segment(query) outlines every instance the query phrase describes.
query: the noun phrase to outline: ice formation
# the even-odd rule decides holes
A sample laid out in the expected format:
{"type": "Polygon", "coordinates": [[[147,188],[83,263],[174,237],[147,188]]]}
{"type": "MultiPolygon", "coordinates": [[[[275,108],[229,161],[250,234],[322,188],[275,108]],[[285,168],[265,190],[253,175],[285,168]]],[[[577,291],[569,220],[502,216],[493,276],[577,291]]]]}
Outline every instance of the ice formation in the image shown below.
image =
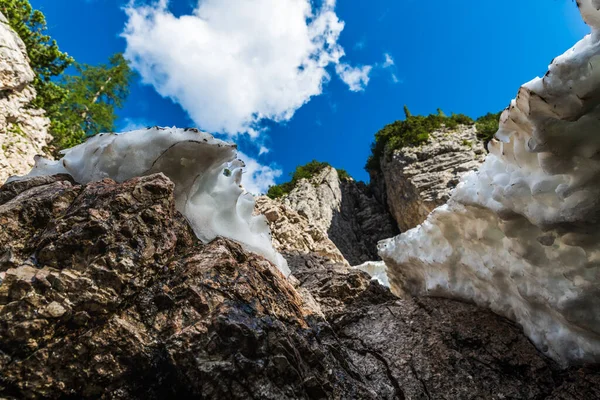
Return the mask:
{"type": "Polygon", "coordinates": [[[390,287],[387,272],[387,267],[383,261],[369,261],[364,263],[357,266],[353,266],[352,268],[360,270],[367,273],[374,280],[378,281],[382,285],[386,287],[390,287]]]}
{"type": "Polygon", "coordinates": [[[526,83],[502,115],[496,141],[490,144],[490,153],[478,171],[465,175],[447,204],[434,210],[423,224],[395,238],[379,243],[379,252],[389,268],[388,274],[393,291],[404,289],[416,294],[451,297],[472,301],[519,322],[538,348],[564,365],[585,362],[600,362],[600,15],[599,0],[579,0],[578,4],[584,19],[593,31],[564,54],[553,60],[545,76],[526,83]]]}
{"type": "MultiPolygon", "coordinates": [[[[57,161],[51,161],[38,156],[35,161],[35,165],[27,176],[49,175],[61,173],[70,174],[79,184],[109,178],[121,182],[139,176],[162,172],[175,183],[175,207],[187,218],[199,239],[206,243],[218,236],[228,237],[240,243],[249,250],[264,256],[278,266],[284,275],[288,276],[290,272],[284,258],[273,249],[265,216],[253,216],[254,197],[243,189],[241,185],[243,163],[236,159],[236,145],[217,140],[212,135],[192,129],[160,128],[156,127],[119,134],[100,134],[90,138],[84,143],[62,152],[64,157],[57,161]],[[226,168],[232,173],[224,174],[226,168]]],[[[17,177],[8,180],[21,179],[17,177]]]]}

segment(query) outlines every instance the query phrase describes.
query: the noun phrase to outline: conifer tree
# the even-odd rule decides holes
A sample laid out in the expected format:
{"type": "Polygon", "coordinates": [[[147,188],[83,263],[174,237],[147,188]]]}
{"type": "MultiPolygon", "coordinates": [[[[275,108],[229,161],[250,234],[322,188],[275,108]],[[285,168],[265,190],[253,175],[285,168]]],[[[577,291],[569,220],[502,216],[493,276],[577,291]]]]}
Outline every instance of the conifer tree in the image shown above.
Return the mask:
{"type": "Polygon", "coordinates": [[[67,96],[60,108],[65,127],[70,133],[70,135],[56,136],[53,145],[57,148],[70,147],[79,143],[86,137],[102,132],[113,131],[116,118],[115,109],[122,107],[129,93],[129,85],[134,75],[127,62],[120,52],[110,57],[109,63],[96,66],[84,64],[76,64],[75,67],[78,73],[74,75],[68,75],[63,78],[61,84],[67,91],[67,96]]]}

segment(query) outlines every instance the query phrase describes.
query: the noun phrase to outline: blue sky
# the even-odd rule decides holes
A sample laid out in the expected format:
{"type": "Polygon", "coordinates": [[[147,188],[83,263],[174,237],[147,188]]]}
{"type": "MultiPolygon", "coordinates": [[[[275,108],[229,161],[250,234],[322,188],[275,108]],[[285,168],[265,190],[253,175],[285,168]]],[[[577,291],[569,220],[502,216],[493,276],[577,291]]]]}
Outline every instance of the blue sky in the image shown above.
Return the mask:
{"type": "MultiPolygon", "coordinates": [[[[574,2],[570,0],[432,0],[362,1],[338,0],[332,13],[345,24],[336,40],[337,50],[329,48],[328,58],[336,58],[341,47],[346,55],[322,68],[331,76],[317,91],[302,79],[286,82],[286,70],[279,74],[278,54],[267,54],[302,46],[287,36],[286,28],[294,29],[294,6],[306,0],[282,0],[269,10],[258,7],[240,7],[251,0],[218,0],[212,9],[203,9],[203,15],[216,15],[223,4],[237,10],[233,28],[241,38],[252,36],[264,21],[271,21],[281,29],[258,35],[241,51],[247,63],[241,70],[227,58],[219,65],[221,51],[232,43],[222,26],[211,31],[210,43],[201,45],[204,31],[193,27],[199,20],[178,18],[192,14],[198,2],[190,0],[171,0],[165,13],[172,17],[163,30],[155,29],[152,38],[137,28],[129,44],[142,67],[159,61],[161,74],[172,75],[147,78],[160,69],[152,68],[145,72],[146,82],[153,81],[154,86],[137,80],[124,109],[119,111],[121,129],[137,125],[188,126],[220,126],[219,109],[227,115],[230,108],[250,112],[277,108],[280,122],[265,120],[253,122],[254,136],[234,135],[242,151],[270,171],[283,170],[276,182],[284,181],[297,165],[316,159],[346,170],[357,179],[369,180],[363,169],[374,133],[386,124],[403,117],[402,107],[406,103],[413,114],[428,114],[440,108],[446,112],[462,113],[475,117],[504,108],[522,83],[544,73],[552,58],[562,53],[589,31],[581,21],[574,2]],[[368,82],[354,81],[356,92],[336,74],[336,65],[345,65],[358,76],[368,66],[368,82]],[[247,85],[263,97],[243,102],[247,94],[235,85],[247,85]],[[252,61],[270,59],[272,69],[253,66],[252,61]],[[183,40],[191,51],[175,51],[183,40]],[[230,93],[226,96],[215,96],[221,89],[230,93]],[[269,149],[268,153],[258,154],[261,147],[269,149]],[[284,118],[280,106],[284,110],[291,110],[284,118]],[[143,41],[147,42],[132,45],[133,40],[143,41]],[[204,66],[195,67],[194,59],[204,66]]],[[[112,53],[125,51],[129,43],[121,36],[128,21],[123,0],[31,0],[32,5],[46,13],[50,33],[64,50],[81,62],[91,64],[105,62],[112,53]]],[[[262,178],[262,185],[274,176],[271,172],[262,178]]],[[[321,4],[313,4],[314,13],[318,14],[321,4]]],[[[289,59],[298,56],[290,50],[289,59]]]]}

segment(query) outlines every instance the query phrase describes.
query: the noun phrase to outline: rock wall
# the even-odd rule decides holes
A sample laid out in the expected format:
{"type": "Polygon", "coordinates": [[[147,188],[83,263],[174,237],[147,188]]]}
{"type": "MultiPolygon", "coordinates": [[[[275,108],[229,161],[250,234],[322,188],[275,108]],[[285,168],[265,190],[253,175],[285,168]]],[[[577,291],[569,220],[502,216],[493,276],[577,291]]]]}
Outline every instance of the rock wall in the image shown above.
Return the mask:
{"type": "Polygon", "coordinates": [[[269,225],[272,237],[272,244],[276,251],[283,252],[297,251],[305,254],[312,253],[317,254],[333,262],[349,265],[345,258],[336,246],[329,238],[326,232],[321,227],[316,225],[305,216],[300,214],[282,203],[264,196],[256,197],[256,202],[255,213],[265,215],[269,225]]]}
{"type": "Polygon", "coordinates": [[[32,108],[30,104],[37,94],[31,84],[35,76],[29,65],[29,62],[24,44],[17,34],[11,29],[5,17],[0,12],[0,183],[3,183],[10,175],[20,175],[29,171],[33,165],[35,155],[43,154],[43,149],[51,139],[48,133],[49,121],[44,115],[44,110],[32,108]]]}
{"type": "Polygon", "coordinates": [[[373,186],[385,188],[385,197],[391,213],[396,221],[401,231],[405,231],[422,223],[433,209],[445,203],[449,198],[451,192],[465,173],[477,169],[484,159],[486,152],[482,143],[477,139],[475,126],[465,126],[461,125],[457,129],[451,130],[443,128],[430,134],[429,140],[426,144],[415,147],[407,147],[393,152],[387,160],[384,156],[381,162],[381,172],[372,175],[373,186]]]}
{"type": "Polygon", "coordinates": [[[302,179],[290,193],[280,201],[287,207],[294,210],[324,232],[328,238],[332,241],[350,264],[355,265],[361,264],[366,261],[378,259],[376,244],[380,240],[398,232],[394,222],[384,205],[379,202],[364,183],[348,180],[340,181],[336,169],[327,167],[310,179],[302,179]]]}
{"type": "Polygon", "coordinates": [[[0,264],[0,398],[13,400],[25,398],[132,399],[196,398],[211,399],[490,399],[495,398],[559,400],[600,398],[600,370],[596,367],[572,368],[561,371],[554,362],[542,356],[515,325],[493,313],[469,304],[443,299],[400,299],[359,271],[331,263],[316,254],[285,254],[293,273],[287,281],[273,264],[223,237],[204,245],[198,241],[184,217],[175,210],[175,185],[161,173],[118,183],[108,179],[79,186],[67,175],[36,177],[0,186],[0,264]]]}

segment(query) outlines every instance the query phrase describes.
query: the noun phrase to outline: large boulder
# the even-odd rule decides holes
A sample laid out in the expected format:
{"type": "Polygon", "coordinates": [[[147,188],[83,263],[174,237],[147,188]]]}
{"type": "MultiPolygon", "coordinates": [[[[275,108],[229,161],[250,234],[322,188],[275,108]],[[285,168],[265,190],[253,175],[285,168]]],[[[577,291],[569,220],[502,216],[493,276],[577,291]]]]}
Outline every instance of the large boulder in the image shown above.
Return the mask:
{"type": "Polygon", "coordinates": [[[0,237],[0,396],[4,398],[164,398],[168,397],[297,399],[303,398],[376,398],[375,392],[365,383],[354,365],[348,364],[343,348],[317,309],[306,306],[299,294],[273,264],[226,239],[218,239],[207,245],[200,244],[182,216],[174,208],[173,183],[160,173],[118,184],[108,179],[81,186],[66,176],[38,177],[5,185],[0,190],[0,222],[4,228],[0,237]]]}

